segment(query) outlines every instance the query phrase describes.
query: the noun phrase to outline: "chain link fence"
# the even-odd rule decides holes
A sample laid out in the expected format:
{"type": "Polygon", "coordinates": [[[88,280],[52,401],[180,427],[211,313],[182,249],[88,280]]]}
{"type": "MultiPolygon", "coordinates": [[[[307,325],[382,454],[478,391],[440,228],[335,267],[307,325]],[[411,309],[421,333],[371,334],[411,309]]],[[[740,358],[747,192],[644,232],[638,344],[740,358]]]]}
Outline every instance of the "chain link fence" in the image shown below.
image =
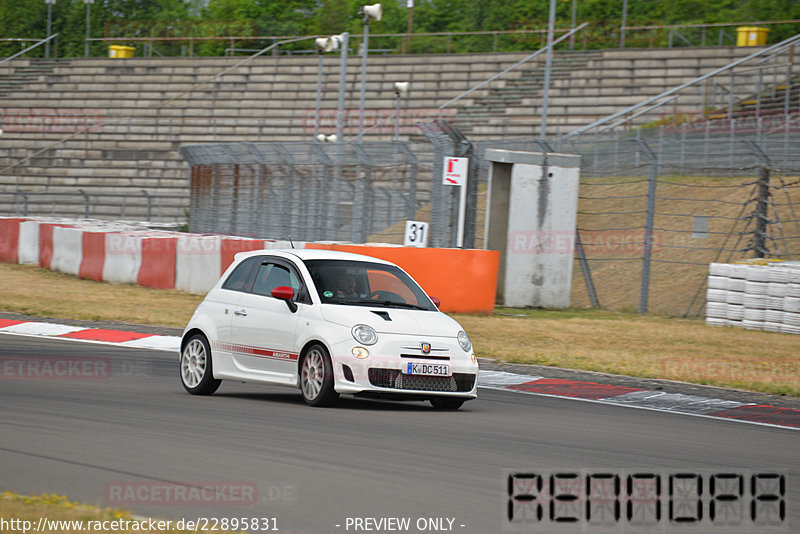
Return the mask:
{"type": "Polygon", "coordinates": [[[471,142],[445,123],[420,125],[431,143],[384,143],[340,144],[308,143],[243,143],[183,146],[180,151],[191,167],[191,204],[189,230],[280,239],[402,243],[405,220],[430,222],[430,246],[455,247],[458,218],[458,189],[441,185],[441,170],[444,156],[470,156],[472,183],[469,191],[464,246],[483,248],[490,163],[483,156],[489,148],[579,154],[582,158],[578,221],[579,249],[575,259],[585,258],[585,274],[576,260],[572,305],[598,305],[614,309],[682,315],[701,315],[708,264],[757,257],[800,260],[800,127],[796,118],[784,121],[782,130],[753,129],[736,122],[636,129],[630,132],[602,132],[555,140],[524,139],[471,142]]]}
{"type": "MultiPolygon", "coordinates": [[[[710,262],[730,262],[750,258],[800,259],[800,130],[796,120],[786,122],[784,130],[771,132],[719,127],[640,129],[630,134],[595,134],[557,146],[560,150],[582,154],[582,175],[577,228],[601,306],[680,315],[701,315],[705,301],[705,283],[710,262]]],[[[589,285],[576,272],[572,303],[578,305],[591,304],[589,285]]]]}
{"type": "Polygon", "coordinates": [[[228,143],[184,146],[179,150],[190,166],[190,205],[189,230],[193,232],[209,232],[283,239],[348,241],[358,243],[377,240],[402,241],[405,220],[421,216],[416,213],[423,208],[430,209],[432,153],[429,146],[418,146],[397,142],[331,144],[302,143],[228,143]]]}

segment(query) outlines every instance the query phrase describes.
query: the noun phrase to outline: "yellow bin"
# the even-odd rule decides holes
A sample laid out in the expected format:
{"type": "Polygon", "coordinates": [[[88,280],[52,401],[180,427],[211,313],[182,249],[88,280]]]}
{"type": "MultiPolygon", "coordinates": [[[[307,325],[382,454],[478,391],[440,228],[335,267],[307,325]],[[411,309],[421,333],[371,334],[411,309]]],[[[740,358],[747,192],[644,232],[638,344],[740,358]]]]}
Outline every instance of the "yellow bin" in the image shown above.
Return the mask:
{"type": "Polygon", "coordinates": [[[737,27],[737,46],[762,46],[766,44],[768,34],[770,30],[762,27],[744,26],[740,27],[737,27]]]}
{"type": "Polygon", "coordinates": [[[135,48],[131,46],[115,45],[111,45],[109,48],[109,58],[132,58],[135,48]]]}

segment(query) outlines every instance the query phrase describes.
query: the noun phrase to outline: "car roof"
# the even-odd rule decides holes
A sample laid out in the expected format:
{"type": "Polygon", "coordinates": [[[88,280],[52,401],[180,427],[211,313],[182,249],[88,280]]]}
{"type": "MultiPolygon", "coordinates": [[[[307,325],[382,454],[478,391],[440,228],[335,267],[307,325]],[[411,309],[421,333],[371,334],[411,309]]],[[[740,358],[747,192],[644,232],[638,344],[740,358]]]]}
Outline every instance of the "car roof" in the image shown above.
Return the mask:
{"type": "Polygon", "coordinates": [[[238,261],[249,257],[263,255],[269,255],[285,257],[294,257],[302,261],[309,260],[337,260],[364,261],[382,264],[394,265],[393,263],[380,259],[364,255],[338,251],[319,249],[263,249],[237,253],[234,258],[238,261]]]}

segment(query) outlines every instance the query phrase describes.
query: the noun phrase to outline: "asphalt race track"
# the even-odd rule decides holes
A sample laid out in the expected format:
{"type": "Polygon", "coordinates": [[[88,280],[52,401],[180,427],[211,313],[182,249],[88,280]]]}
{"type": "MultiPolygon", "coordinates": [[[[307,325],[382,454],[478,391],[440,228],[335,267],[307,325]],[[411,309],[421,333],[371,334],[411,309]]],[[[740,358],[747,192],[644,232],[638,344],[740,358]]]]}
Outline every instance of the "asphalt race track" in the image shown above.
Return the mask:
{"type": "MultiPolygon", "coordinates": [[[[495,390],[480,390],[479,397],[456,412],[436,412],[426,403],[399,403],[343,398],[335,409],[308,408],[295,390],[225,382],[213,397],[193,397],[182,391],[177,374],[177,356],[166,352],[4,334],[0,336],[0,364],[9,359],[44,368],[63,356],[80,365],[70,377],[41,375],[36,379],[19,379],[7,370],[0,376],[0,489],[28,494],[55,493],[102,506],[124,506],[143,516],[173,519],[222,518],[270,518],[282,533],[389,532],[437,532],[492,533],[507,530],[507,482],[509,473],[603,472],[706,473],[742,473],[746,482],[757,474],[778,472],[786,476],[785,520],[769,528],[707,526],[705,530],[675,523],[666,532],[800,532],[800,431],[495,390]],[[387,518],[409,518],[410,528],[401,529],[387,518]],[[212,485],[214,491],[191,492],[212,485]]],[[[586,524],[567,527],[548,521],[546,506],[544,520],[528,519],[521,532],[606,532],[586,524]]]]}

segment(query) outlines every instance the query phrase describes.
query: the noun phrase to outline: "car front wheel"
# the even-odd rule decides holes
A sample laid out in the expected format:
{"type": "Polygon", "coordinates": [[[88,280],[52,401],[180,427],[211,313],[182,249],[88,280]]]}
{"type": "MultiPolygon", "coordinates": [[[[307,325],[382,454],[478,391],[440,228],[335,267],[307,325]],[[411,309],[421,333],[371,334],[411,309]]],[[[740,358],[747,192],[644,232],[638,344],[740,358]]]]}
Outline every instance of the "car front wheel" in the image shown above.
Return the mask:
{"type": "Polygon", "coordinates": [[[196,334],[187,342],[181,354],[180,363],[180,376],[182,385],[189,393],[197,395],[212,395],[219,387],[222,381],[213,378],[213,371],[211,353],[208,342],[202,334],[196,334]]]}
{"type": "Polygon", "coordinates": [[[334,389],[333,369],[327,350],[321,344],[314,344],[305,351],[300,366],[300,386],[305,402],[312,406],[328,406],[334,403],[338,398],[338,394],[334,389]]]}

